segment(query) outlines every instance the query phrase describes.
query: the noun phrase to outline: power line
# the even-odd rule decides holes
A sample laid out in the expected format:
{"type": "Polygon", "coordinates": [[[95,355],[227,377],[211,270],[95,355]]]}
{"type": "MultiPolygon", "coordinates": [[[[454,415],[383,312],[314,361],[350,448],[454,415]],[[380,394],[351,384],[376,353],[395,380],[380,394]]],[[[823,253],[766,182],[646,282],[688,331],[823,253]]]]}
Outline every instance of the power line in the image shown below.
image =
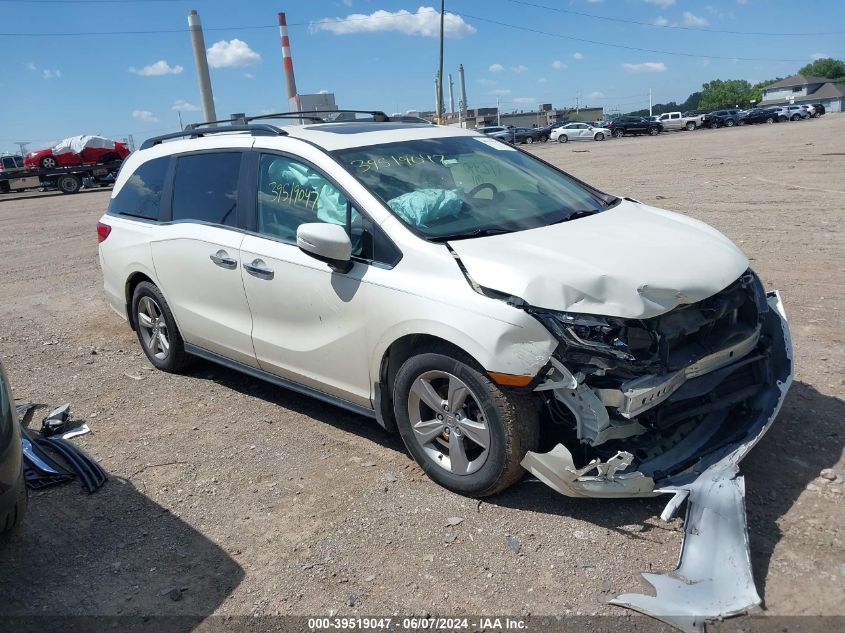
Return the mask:
{"type": "Polygon", "coordinates": [[[594,19],[665,29],[673,29],[709,33],[744,35],[775,36],[806,36],[833,35],[845,33],[845,31],[817,32],[771,32],[741,31],[684,26],[675,24],[658,24],[628,19],[605,16],[543,5],[523,0],[504,0],[515,4],[537,8],[594,19]]]}
{"type": "Polygon", "coordinates": [[[708,54],[679,52],[645,48],[616,44],[544,31],[527,27],[505,23],[465,13],[452,12],[456,15],[513,29],[584,43],[614,48],[659,54],[695,58],[703,58],[746,61],[789,62],[805,62],[805,59],[763,58],[753,58],[733,56],[723,56],[708,54]]]}
{"type": "MultiPolygon", "coordinates": [[[[651,49],[612,43],[549,32],[528,27],[511,24],[465,13],[452,11],[454,15],[492,24],[503,27],[582,43],[634,51],[693,58],[703,58],[746,61],[781,62],[793,62],[798,63],[806,61],[805,59],[767,58],[727,56],[651,49]]],[[[0,33],[0,36],[15,37],[54,37],[128,35],[141,35],[175,33],[188,33],[188,29],[181,28],[177,29],[162,29],[114,31],[64,32],[32,32],[28,33],[12,32],[0,33]]],[[[278,25],[253,25],[249,26],[204,28],[205,31],[226,31],[276,29],[278,25]]],[[[360,18],[352,18],[332,20],[331,24],[376,19],[390,19],[394,16],[365,16],[360,18]]],[[[289,23],[288,27],[310,26],[321,21],[289,23]]],[[[434,13],[439,13],[434,9],[430,9],[434,13]]]]}

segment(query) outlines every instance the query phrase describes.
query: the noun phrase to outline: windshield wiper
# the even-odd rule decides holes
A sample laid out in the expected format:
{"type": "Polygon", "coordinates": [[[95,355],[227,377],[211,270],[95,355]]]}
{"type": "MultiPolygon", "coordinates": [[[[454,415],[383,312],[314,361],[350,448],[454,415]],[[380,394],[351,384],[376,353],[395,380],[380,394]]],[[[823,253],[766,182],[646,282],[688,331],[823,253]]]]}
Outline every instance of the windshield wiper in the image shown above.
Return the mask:
{"type": "Polygon", "coordinates": [[[475,229],[471,231],[446,235],[436,236],[429,238],[429,241],[438,242],[460,239],[464,239],[496,235],[513,232],[518,229],[490,228],[486,228],[482,229],[475,229]]]}
{"type": "Polygon", "coordinates": [[[567,216],[559,220],[550,223],[549,225],[558,224],[569,221],[592,215],[599,213],[599,210],[593,209],[583,209],[574,211],[567,216]]]}

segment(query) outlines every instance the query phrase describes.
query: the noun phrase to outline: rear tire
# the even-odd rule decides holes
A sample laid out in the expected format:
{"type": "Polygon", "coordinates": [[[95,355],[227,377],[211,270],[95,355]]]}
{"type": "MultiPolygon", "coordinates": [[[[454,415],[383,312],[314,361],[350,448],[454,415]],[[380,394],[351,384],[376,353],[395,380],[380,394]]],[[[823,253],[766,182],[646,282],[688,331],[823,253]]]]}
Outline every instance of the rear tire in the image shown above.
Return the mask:
{"type": "Polygon", "coordinates": [[[527,137],[526,138],[524,142],[524,143],[529,144],[533,144],[534,141],[533,137],[529,137],[531,136],[527,137]]]}
{"type": "Polygon", "coordinates": [[[732,127],[735,125],[735,121],[733,119],[729,119],[725,121],[725,126],[728,127],[732,127]]]}
{"type": "Polygon", "coordinates": [[[766,124],[772,124],[774,123],[774,119],[772,117],[768,117],[765,121],[766,124]]]}
{"type": "Polygon", "coordinates": [[[791,121],[796,121],[800,119],[801,118],[800,116],[796,114],[791,117],[791,121]]]}
{"type": "Polygon", "coordinates": [[[57,187],[63,194],[74,194],[79,192],[82,186],[82,182],[79,177],[73,174],[64,174],[57,179],[57,187]]]}
{"type": "Polygon", "coordinates": [[[539,140],[543,143],[546,143],[549,139],[549,137],[545,135],[542,135],[539,140]]]}
{"type": "Polygon", "coordinates": [[[520,464],[527,452],[537,448],[539,440],[539,424],[538,413],[530,396],[505,393],[467,357],[454,358],[447,348],[411,357],[400,368],[394,383],[394,411],[401,436],[410,454],[433,481],[457,493],[480,497],[497,493],[519,480],[525,474],[520,464]],[[456,403],[462,395],[459,411],[449,410],[451,394],[460,394],[451,400],[456,403]],[[488,443],[485,450],[475,439],[488,443]],[[462,431],[462,424],[471,431],[462,431]]]}
{"type": "Polygon", "coordinates": [[[166,299],[157,287],[149,282],[141,282],[135,289],[131,303],[132,309],[131,318],[142,348],[149,361],[158,369],[170,373],[177,373],[189,365],[192,358],[184,349],[184,343],[166,299]]]}

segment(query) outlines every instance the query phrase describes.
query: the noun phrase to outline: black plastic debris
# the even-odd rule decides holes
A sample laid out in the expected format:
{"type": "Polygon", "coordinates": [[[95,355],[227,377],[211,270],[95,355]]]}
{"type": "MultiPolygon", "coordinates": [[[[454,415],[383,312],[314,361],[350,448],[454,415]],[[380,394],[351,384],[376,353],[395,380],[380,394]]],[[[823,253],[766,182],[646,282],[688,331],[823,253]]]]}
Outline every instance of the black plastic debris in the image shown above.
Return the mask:
{"type": "Polygon", "coordinates": [[[21,424],[25,429],[28,425],[30,418],[29,414],[36,409],[45,405],[29,402],[16,405],[15,409],[21,424]]]}
{"type": "Polygon", "coordinates": [[[82,481],[84,487],[89,494],[95,492],[104,485],[108,478],[104,470],[84,451],[70,442],[59,437],[36,437],[33,442],[42,448],[46,448],[53,451],[59,455],[66,461],[70,468],[82,481]]]}
{"type": "Polygon", "coordinates": [[[75,475],[60,465],[48,454],[44,451],[24,432],[21,438],[24,461],[24,475],[27,486],[31,489],[37,490],[65,483],[75,478],[75,475]]]}
{"type": "Polygon", "coordinates": [[[78,425],[70,422],[70,406],[68,402],[54,409],[42,422],[41,434],[46,437],[61,434],[78,425]]]}

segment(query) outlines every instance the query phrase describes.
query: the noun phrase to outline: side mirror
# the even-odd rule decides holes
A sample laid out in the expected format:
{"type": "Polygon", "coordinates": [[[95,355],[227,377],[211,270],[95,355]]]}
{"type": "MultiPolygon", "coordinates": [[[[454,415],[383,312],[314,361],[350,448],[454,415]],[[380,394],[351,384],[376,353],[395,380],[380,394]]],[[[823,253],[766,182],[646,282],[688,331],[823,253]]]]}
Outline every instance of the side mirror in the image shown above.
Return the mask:
{"type": "Polygon", "coordinates": [[[333,270],[343,273],[349,272],[353,265],[351,260],[352,248],[351,242],[344,227],[336,224],[324,223],[307,223],[299,225],[297,232],[297,246],[306,254],[316,259],[327,263],[333,270]]]}

